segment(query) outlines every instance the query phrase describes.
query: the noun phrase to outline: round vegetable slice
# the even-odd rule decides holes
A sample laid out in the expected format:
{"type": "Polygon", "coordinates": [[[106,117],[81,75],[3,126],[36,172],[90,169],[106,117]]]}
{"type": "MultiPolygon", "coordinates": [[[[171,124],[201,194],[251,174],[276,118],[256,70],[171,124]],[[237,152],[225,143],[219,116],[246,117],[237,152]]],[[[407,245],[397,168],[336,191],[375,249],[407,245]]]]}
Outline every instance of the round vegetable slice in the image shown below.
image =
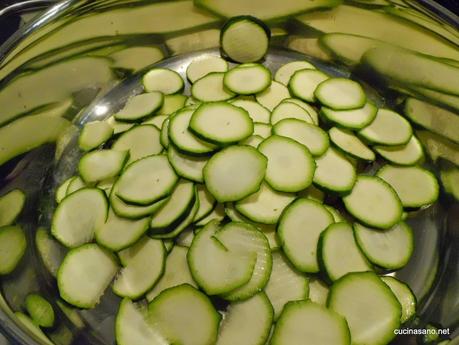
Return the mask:
{"type": "Polygon", "coordinates": [[[258,148],[259,144],[264,140],[264,138],[258,135],[253,135],[244,140],[239,143],[241,145],[246,145],[251,146],[255,148],[258,148]]]}
{"type": "Polygon", "coordinates": [[[413,135],[407,144],[394,146],[387,146],[377,145],[372,148],[381,156],[390,162],[399,165],[414,165],[422,161],[424,157],[424,153],[423,148],[421,144],[417,138],[413,135]]]}
{"type": "Polygon", "coordinates": [[[288,85],[289,89],[293,96],[297,97],[305,101],[310,102],[314,102],[315,100],[314,92],[318,85],[329,78],[326,74],[318,70],[308,69],[304,69],[298,71],[294,73],[290,80],[288,85]]]}
{"type": "Polygon", "coordinates": [[[270,86],[271,82],[271,73],[269,69],[260,64],[251,63],[247,63],[238,66],[225,73],[224,80],[224,85],[230,90],[235,93],[243,95],[249,95],[261,92],[270,86]]]}
{"type": "Polygon", "coordinates": [[[105,180],[114,177],[120,173],[129,157],[128,151],[104,150],[99,150],[88,153],[81,158],[78,165],[78,170],[81,176],[86,183],[90,183],[105,180]]]}
{"type": "Polygon", "coordinates": [[[203,58],[194,60],[188,65],[186,73],[188,80],[192,83],[212,72],[226,72],[228,69],[228,63],[223,59],[219,57],[215,56],[208,56],[203,58]]]}
{"type": "Polygon", "coordinates": [[[216,205],[216,201],[212,194],[207,190],[205,186],[201,184],[197,184],[196,187],[198,197],[199,201],[199,208],[193,220],[193,223],[202,219],[212,212],[216,205]]]}
{"type": "Polygon", "coordinates": [[[355,135],[350,131],[338,128],[339,127],[332,127],[329,131],[330,140],[339,148],[346,153],[350,155],[355,158],[371,161],[375,160],[375,156],[374,152],[370,149],[355,135]]]}
{"type": "Polygon", "coordinates": [[[15,189],[8,192],[0,197],[0,227],[10,225],[15,222],[18,217],[22,211],[26,200],[26,195],[20,189],[15,189]]]}
{"type": "Polygon", "coordinates": [[[236,99],[232,101],[231,100],[231,104],[242,108],[246,110],[253,121],[253,122],[270,124],[270,111],[266,108],[260,104],[255,101],[244,99],[236,99]]]}
{"type": "Polygon", "coordinates": [[[38,326],[43,327],[53,327],[55,320],[55,315],[54,310],[52,306],[45,298],[38,294],[32,293],[27,296],[25,300],[25,306],[28,312],[32,319],[38,326]]]}
{"type": "Polygon", "coordinates": [[[228,100],[237,95],[225,87],[224,83],[224,79],[225,73],[221,72],[213,72],[206,75],[198,80],[192,85],[191,90],[191,95],[197,100],[203,102],[208,102],[221,101],[228,100]]]}
{"type": "Polygon", "coordinates": [[[271,111],[284,99],[290,98],[290,93],[287,87],[280,83],[273,81],[267,89],[262,92],[257,94],[256,97],[257,102],[271,111]]]}
{"type": "Polygon", "coordinates": [[[139,159],[152,155],[159,154],[163,148],[160,142],[160,131],[154,125],[139,125],[141,126],[136,126],[122,134],[115,142],[112,147],[113,150],[120,151],[129,151],[129,162],[133,162],[139,159]]]}
{"type": "Polygon", "coordinates": [[[324,105],[335,110],[346,110],[360,108],[364,106],[366,102],[366,95],[363,89],[358,82],[345,78],[330,78],[319,84],[314,92],[314,96],[324,105]]]}
{"type": "Polygon", "coordinates": [[[5,275],[11,273],[16,268],[23,256],[26,250],[27,244],[26,238],[25,234],[23,230],[20,226],[16,225],[17,226],[5,226],[0,228],[0,275],[5,275]]]}
{"type": "Polygon", "coordinates": [[[254,123],[254,128],[253,135],[257,135],[265,139],[272,135],[272,126],[268,124],[262,123],[254,123]]]}
{"type": "Polygon", "coordinates": [[[308,112],[300,106],[294,103],[290,102],[286,102],[282,101],[278,106],[276,106],[271,113],[270,122],[273,125],[284,119],[292,119],[290,118],[301,120],[313,124],[313,121],[310,116],[308,112]]]}
{"type": "Polygon", "coordinates": [[[325,153],[316,159],[316,168],[313,180],[314,183],[319,186],[328,190],[338,192],[346,192],[352,189],[354,185],[356,177],[356,172],[354,166],[341,154],[336,149],[329,147],[325,153]]]}
{"type": "Polygon", "coordinates": [[[281,83],[285,85],[288,85],[290,80],[294,73],[300,70],[305,69],[316,69],[315,66],[310,63],[306,61],[293,61],[281,66],[276,72],[274,78],[274,80],[281,83]]]}
{"type": "Polygon", "coordinates": [[[155,68],[147,72],[143,77],[142,82],[144,87],[147,92],[158,91],[162,93],[167,95],[176,93],[182,90],[184,86],[184,82],[180,75],[176,72],[168,69],[162,68],[155,68]]]}
{"type": "Polygon", "coordinates": [[[265,175],[267,164],[267,159],[253,147],[245,146],[231,146],[215,154],[208,162],[204,169],[203,174],[206,187],[213,196],[220,202],[234,201],[242,199],[258,190],[265,175]]]}
{"type": "Polygon", "coordinates": [[[175,148],[174,145],[169,145],[168,150],[168,158],[176,173],[180,176],[196,182],[203,182],[203,170],[209,159],[208,157],[204,156],[193,156],[182,153],[175,148]]]}
{"type": "Polygon", "coordinates": [[[84,151],[88,151],[98,147],[104,143],[113,136],[114,130],[112,126],[105,121],[94,121],[89,123],[86,123],[81,132],[78,141],[79,148],[84,151]]]}
{"type": "Polygon", "coordinates": [[[408,285],[399,280],[394,277],[390,276],[383,276],[381,278],[383,282],[387,284],[398,300],[402,308],[401,323],[404,323],[411,319],[415,315],[417,302],[414,294],[411,290],[408,285]]]}
{"type": "Polygon", "coordinates": [[[162,105],[164,101],[163,93],[156,91],[146,93],[134,96],[129,99],[121,110],[114,114],[115,119],[120,121],[131,122],[142,120],[142,119],[151,115],[159,109],[162,105]]]}
{"type": "Polygon", "coordinates": [[[363,107],[349,110],[335,110],[326,107],[322,107],[320,113],[325,119],[333,123],[335,123],[339,126],[351,129],[361,129],[369,125],[375,118],[378,110],[376,106],[372,102],[367,102],[363,107]]]}
{"type": "Polygon", "coordinates": [[[305,146],[300,144],[292,139],[285,137],[275,135],[266,139],[259,145],[258,150],[268,159],[268,163],[265,178],[266,181],[273,189],[284,192],[298,192],[308,187],[312,182],[315,169],[315,163],[310,152],[305,146]]]}
{"type": "Polygon", "coordinates": [[[284,100],[281,102],[286,102],[293,103],[300,106],[302,108],[307,111],[309,115],[313,121],[315,125],[319,125],[318,113],[317,113],[316,109],[307,103],[297,98],[289,98],[284,100]]]}
{"type": "Polygon", "coordinates": [[[386,229],[390,228],[396,224],[401,220],[403,210],[401,202],[395,191],[390,185],[380,178],[376,177],[360,175],[357,179],[353,189],[347,196],[343,197],[344,204],[348,212],[365,224],[371,226],[378,228],[386,229]]]}

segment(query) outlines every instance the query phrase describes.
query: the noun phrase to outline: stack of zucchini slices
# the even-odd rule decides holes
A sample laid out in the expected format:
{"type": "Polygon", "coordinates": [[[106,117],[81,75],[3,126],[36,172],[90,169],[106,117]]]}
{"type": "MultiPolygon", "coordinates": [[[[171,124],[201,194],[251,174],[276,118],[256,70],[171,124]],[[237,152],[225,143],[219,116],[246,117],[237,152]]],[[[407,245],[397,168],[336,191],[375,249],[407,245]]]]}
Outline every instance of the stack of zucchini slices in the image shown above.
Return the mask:
{"type": "MultiPolygon", "coordinates": [[[[116,336],[119,344],[262,345],[270,338],[271,344],[303,344],[310,338],[314,344],[357,344],[376,345],[389,343],[398,327],[414,317],[416,306],[415,296],[406,284],[383,274],[405,267],[413,251],[413,232],[404,219],[409,211],[435,203],[438,195],[437,181],[429,171],[419,165],[423,159],[423,150],[408,121],[391,109],[377,108],[357,81],[330,76],[306,61],[293,61],[273,71],[245,55],[231,59],[245,62],[231,66],[219,56],[208,56],[192,62],[187,68],[187,78],[191,85],[191,96],[181,95],[185,82],[177,72],[156,67],[143,76],[144,93],[132,97],[121,110],[105,121],[88,123],[82,129],[79,145],[83,153],[78,166],[78,174],[63,182],[56,192],[57,207],[53,217],[51,233],[68,250],[56,274],[61,298],[79,308],[95,308],[108,286],[122,299],[116,320],[116,336]],[[136,303],[145,298],[150,303],[136,303]]],[[[231,44],[225,54],[243,53],[231,44]]],[[[267,52],[254,52],[257,60],[267,52]]]]}

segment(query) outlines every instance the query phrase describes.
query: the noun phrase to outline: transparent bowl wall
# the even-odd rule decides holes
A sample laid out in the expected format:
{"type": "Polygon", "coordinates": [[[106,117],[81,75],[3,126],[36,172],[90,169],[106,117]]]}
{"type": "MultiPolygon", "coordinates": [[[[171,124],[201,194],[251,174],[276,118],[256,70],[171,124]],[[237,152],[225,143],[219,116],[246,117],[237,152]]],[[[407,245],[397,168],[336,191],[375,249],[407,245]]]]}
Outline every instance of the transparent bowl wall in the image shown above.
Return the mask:
{"type": "MultiPolygon", "coordinates": [[[[52,302],[58,315],[58,326],[44,333],[56,344],[113,344],[114,317],[119,299],[108,291],[95,311],[77,311],[59,300],[55,281],[43,261],[55,259],[39,257],[34,241],[36,229],[48,224],[56,185],[62,180],[57,166],[66,164],[66,148],[74,138],[90,109],[92,105],[123,80],[151,65],[173,56],[219,47],[219,28],[224,20],[217,9],[212,12],[192,5],[192,1],[160,2],[130,0],[70,1],[55,3],[10,38],[0,49],[0,195],[14,188],[22,188],[27,194],[27,203],[18,221],[27,232],[28,247],[25,257],[12,274],[0,278],[0,331],[15,344],[39,344],[44,342],[33,334],[14,316],[14,312],[23,311],[25,296],[31,292],[40,292],[52,302]],[[20,136],[4,144],[1,137],[20,121],[31,115],[43,120],[36,125],[36,132],[47,132],[40,140],[30,141],[20,136]],[[50,132],[46,122],[53,116],[62,117],[72,124],[60,133],[50,132]]],[[[459,96],[435,91],[421,85],[395,85],[383,75],[368,76],[364,64],[338,56],[322,45],[320,39],[325,33],[340,32],[368,37],[442,59],[445,63],[459,64],[459,20],[455,15],[431,1],[399,0],[355,0],[339,5],[337,1],[317,0],[318,8],[306,1],[297,0],[301,11],[295,15],[265,18],[272,31],[271,45],[277,49],[293,51],[304,54],[304,58],[336,70],[345,71],[375,87],[374,92],[382,95],[381,102],[398,109],[403,99],[410,94],[459,114],[459,96]],[[324,4],[335,8],[321,8],[324,4]]],[[[408,220],[415,230],[416,250],[408,266],[394,275],[409,283],[418,298],[418,318],[408,326],[421,328],[430,322],[450,329],[452,339],[459,334],[459,204],[442,186],[439,202],[412,213],[408,220]]],[[[441,130],[427,144],[430,157],[426,163],[440,177],[442,172],[456,169],[459,164],[459,144],[441,138],[441,130]],[[444,144],[451,150],[445,153],[439,147],[444,144]]],[[[256,9],[249,10],[251,1],[247,0],[231,14],[250,14],[260,16],[256,9]]],[[[395,339],[396,344],[414,344],[414,338],[405,336],[395,339]]],[[[388,58],[387,64],[397,64],[397,58],[388,58]]],[[[416,132],[421,131],[428,136],[424,129],[415,126],[416,132]]],[[[102,116],[111,115],[102,109],[102,116]]],[[[39,5],[40,1],[25,5],[39,5]]]]}

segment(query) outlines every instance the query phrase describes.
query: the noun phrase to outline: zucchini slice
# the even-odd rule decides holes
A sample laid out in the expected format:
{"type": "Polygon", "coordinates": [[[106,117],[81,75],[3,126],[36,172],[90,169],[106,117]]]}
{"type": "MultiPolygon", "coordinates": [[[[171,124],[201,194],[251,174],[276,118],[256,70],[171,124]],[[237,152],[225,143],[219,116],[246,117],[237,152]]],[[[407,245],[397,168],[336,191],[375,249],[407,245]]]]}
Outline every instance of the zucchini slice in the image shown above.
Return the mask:
{"type": "Polygon", "coordinates": [[[236,106],[242,108],[247,111],[253,122],[259,123],[263,123],[270,124],[270,111],[266,108],[260,104],[255,101],[243,99],[236,99],[232,101],[231,100],[231,104],[236,106]]]}
{"type": "Polygon", "coordinates": [[[208,157],[203,156],[203,157],[187,155],[177,150],[173,145],[169,145],[167,153],[169,161],[172,166],[178,175],[184,178],[186,178],[195,182],[203,182],[203,170],[209,159],[208,157]]]}
{"type": "MultiPolygon", "coordinates": [[[[67,195],[67,190],[69,185],[75,177],[73,176],[72,176],[63,181],[57,188],[55,192],[55,200],[57,204],[61,202],[63,198],[67,195]]],[[[1,204],[1,198],[0,200],[0,206],[1,204]]],[[[1,210],[0,213],[1,215],[1,210]]],[[[1,205],[0,207],[1,209],[1,205]]]]}
{"type": "Polygon", "coordinates": [[[162,68],[154,68],[146,73],[143,77],[142,80],[143,85],[146,92],[150,92],[157,91],[162,93],[166,95],[170,94],[174,94],[182,90],[184,86],[184,82],[180,75],[176,72],[168,69],[162,68]]]}
{"type": "Polygon", "coordinates": [[[313,302],[321,305],[326,306],[328,294],[329,294],[329,287],[321,280],[317,278],[313,277],[311,277],[309,281],[309,299],[313,302]]]}
{"type": "Polygon", "coordinates": [[[210,158],[203,171],[204,180],[207,188],[212,195],[220,202],[235,201],[242,199],[258,190],[265,175],[267,164],[267,158],[257,151],[255,148],[247,146],[231,146],[220,151],[210,158]]]}
{"type": "Polygon", "coordinates": [[[388,109],[379,109],[375,118],[369,125],[359,130],[358,134],[372,143],[386,145],[399,145],[406,144],[412,136],[412,129],[410,124],[407,120],[397,113],[388,109]]]}
{"type": "Polygon", "coordinates": [[[242,345],[261,345],[265,344],[270,332],[273,319],[273,309],[269,300],[264,292],[261,292],[248,299],[240,302],[233,303],[228,307],[224,318],[221,323],[217,340],[216,345],[231,345],[235,344],[242,345]]]}
{"type": "Polygon", "coordinates": [[[414,134],[407,143],[403,145],[389,146],[385,146],[379,145],[373,146],[373,149],[381,156],[388,161],[395,164],[400,165],[414,165],[420,162],[424,159],[424,153],[423,148],[421,144],[414,134]]]}
{"type": "Polygon", "coordinates": [[[245,110],[225,102],[202,103],[194,112],[189,123],[189,129],[199,137],[203,138],[204,140],[224,145],[237,142],[250,136],[253,132],[253,123],[249,115],[245,110]]]}
{"type": "Polygon", "coordinates": [[[24,207],[26,200],[26,196],[24,192],[18,189],[14,189],[0,196],[0,227],[1,227],[13,224],[21,213],[24,207]]]}
{"type": "Polygon", "coordinates": [[[290,93],[287,87],[280,83],[273,80],[271,84],[267,89],[262,92],[257,94],[256,97],[257,102],[259,103],[270,111],[272,111],[279,103],[285,99],[290,98],[290,93]]]}
{"type": "Polygon", "coordinates": [[[104,225],[97,229],[95,233],[95,239],[100,245],[113,251],[118,251],[127,248],[133,244],[148,230],[149,218],[131,219],[119,217],[111,208],[109,211],[108,217],[104,225]]]}
{"type": "Polygon", "coordinates": [[[135,123],[130,123],[118,121],[113,117],[115,116],[110,116],[105,122],[113,128],[113,135],[117,135],[125,132],[129,130],[135,126],[135,123]]]}
{"type": "Polygon", "coordinates": [[[333,217],[321,203],[309,199],[299,198],[289,205],[283,212],[278,224],[277,231],[284,253],[298,271],[314,273],[319,272],[319,266],[317,258],[317,251],[320,234],[334,221],[333,217]]]}
{"type": "Polygon", "coordinates": [[[321,104],[329,108],[336,110],[349,110],[363,107],[366,103],[367,98],[365,92],[359,83],[350,79],[344,78],[329,78],[318,85],[314,92],[315,98],[320,101],[321,104]]]}
{"type": "Polygon", "coordinates": [[[413,208],[424,206],[434,203],[438,199],[439,193],[439,186],[436,177],[429,171],[417,166],[409,167],[404,167],[389,165],[385,165],[377,172],[377,176],[384,180],[394,188],[404,207],[413,208]]]}
{"type": "Polygon", "coordinates": [[[319,127],[301,120],[289,118],[291,119],[284,119],[276,123],[273,127],[272,131],[274,135],[286,137],[292,139],[305,146],[313,156],[320,156],[325,153],[329,146],[329,138],[325,131],[319,127]]]}
{"type": "Polygon", "coordinates": [[[198,290],[187,284],[183,284],[163,291],[148,305],[148,321],[153,328],[162,336],[167,344],[200,345],[209,345],[216,344],[218,329],[221,318],[220,314],[216,311],[208,297],[198,290]]]}
{"type": "Polygon", "coordinates": [[[224,83],[224,79],[225,73],[221,72],[212,72],[199,79],[192,85],[191,89],[191,93],[192,97],[201,102],[211,102],[222,101],[229,100],[237,95],[225,87],[224,83]]]}
{"type": "Polygon", "coordinates": [[[114,114],[115,119],[119,121],[131,122],[135,122],[143,119],[155,113],[162,105],[164,101],[164,97],[162,93],[158,91],[153,91],[133,96],[129,99],[121,110],[114,114]]]}
{"type": "Polygon", "coordinates": [[[186,72],[187,77],[190,82],[193,83],[212,72],[226,72],[228,69],[228,63],[223,59],[219,57],[215,56],[209,56],[202,58],[193,60],[188,66],[186,72]]]}
{"type": "Polygon", "coordinates": [[[45,267],[52,276],[56,278],[58,269],[62,262],[67,251],[65,247],[63,246],[52,237],[47,229],[43,228],[38,228],[35,234],[35,244],[39,255],[45,267]]]}
{"type": "Polygon", "coordinates": [[[332,127],[329,131],[330,140],[340,149],[353,157],[358,159],[362,159],[367,161],[371,161],[375,160],[375,155],[373,151],[369,148],[355,135],[349,130],[341,129],[337,127],[332,127]]]}
{"type": "Polygon", "coordinates": [[[214,295],[227,293],[245,284],[251,279],[254,269],[256,261],[256,254],[252,252],[233,251],[215,237],[219,229],[219,223],[216,221],[211,221],[202,229],[196,234],[187,255],[187,260],[193,278],[204,291],[209,295],[214,295]]]}
{"type": "Polygon", "coordinates": [[[325,119],[333,123],[335,123],[339,126],[351,129],[361,129],[369,125],[375,118],[378,110],[374,104],[370,102],[368,102],[360,108],[348,110],[335,110],[326,107],[322,107],[320,113],[325,119]]]}
{"type": "Polygon", "coordinates": [[[403,209],[401,202],[394,189],[385,181],[378,177],[359,175],[351,192],[348,196],[343,197],[344,204],[348,212],[365,224],[374,227],[384,229],[390,228],[396,224],[401,220],[403,209]]]}
{"type": "Polygon", "coordinates": [[[250,146],[256,148],[258,148],[259,144],[265,139],[259,135],[253,135],[244,140],[239,143],[241,145],[245,145],[250,146]]]}
{"type": "Polygon", "coordinates": [[[269,69],[262,64],[250,63],[245,63],[234,68],[225,73],[224,80],[224,84],[228,89],[237,94],[244,95],[249,95],[261,92],[270,86],[271,82],[271,73],[269,69]]]}
{"type": "Polygon", "coordinates": [[[25,300],[25,307],[28,313],[32,319],[38,326],[48,328],[53,327],[55,320],[55,314],[54,310],[52,306],[45,298],[38,294],[32,293],[27,296],[25,300]]]}
{"type": "Polygon", "coordinates": [[[207,190],[205,186],[201,184],[197,184],[196,187],[197,194],[199,202],[199,207],[193,220],[193,222],[196,222],[202,219],[211,213],[213,209],[214,209],[216,205],[216,201],[212,194],[207,190]]]}
{"type": "Polygon", "coordinates": [[[289,98],[282,101],[285,102],[293,103],[300,106],[302,108],[307,111],[314,124],[318,126],[319,125],[319,121],[318,114],[315,108],[307,103],[297,98],[289,98]]]}
{"type": "MultiPolygon", "coordinates": [[[[160,114],[146,120],[141,123],[143,125],[154,125],[156,128],[161,129],[163,125],[164,122],[169,118],[169,114],[160,114]]],[[[165,98],[165,104],[167,101],[167,97],[182,96],[179,94],[175,95],[166,95],[165,98]]],[[[180,110],[183,106],[182,106],[176,110],[180,110]]],[[[176,111],[172,112],[170,113],[172,114],[176,111]]]]}
{"type": "Polygon", "coordinates": [[[118,151],[129,151],[129,163],[133,162],[151,155],[159,154],[163,150],[160,140],[160,131],[154,125],[139,125],[141,126],[136,126],[122,134],[113,144],[112,149],[118,151]]]}
{"type": "Polygon", "coordinates": [[[94,234],[106,221],[108,214],[108,203],[105,194],[102,190],[95,188],[83,188],[65,197],[55,210],[52,221],[51,232],[54,237],[65,246],[70,247],[76,247],[93,240],[94,234]]]}
{"type": "Polygon", "coordinates": [[[254,123],[254,128],[253,135],[256,135],[261,137],[264,139],[265,139],[271,136],[272,132],[272,127],[270,124],[262,123],[254,123]]]}
{"type": "Polygon", "coordinates": [[[389,343],[395,336],[394,330],[400,327],[401,306],[388,286],[375,274],[371,272],[361,272],[357,273],[349,273],[334,283],[331,287],[327,303],[329,308],[341,315],[347,320],[353,344],[380,345],[389,343]],[[368,309],[370,304],[372,307],[370,313],[368,309]],[[362,314],[362,310],[368,311],[362,314]]]}
{"type": "Polygon", "coordinates": [[[308,102],[315,102],[316,99],[314,93],[318,85],[329,78],[326,74],[318,70],[314,69],[304,69],[298,71],[294,73],[289,82],[288,86],[290,91],[292,95],[301,99],[308,102]]]}
{"type": "Polygon", "coordinates": [[[21,260],[25,253],[27,245],[26,237],[24,231],[20,226],[16,225],[17,226],[8,226],[0,227],[0,275],[6,275],[12,272],[17,266],[21,260]]]}
{"type": "Polygon", "coordinates": [[[330,146],[324,154],[316,159],[316,168],[313,180],[314,184],[327,190],[340,193],[350,191],[354,186],[356,178],[356,172],[354,166],[340,153],[337,150],[330,146]],[[341,174],[335,174],[338,170],[341,174]]]}
{"type": "Polygon", "coordinates": [[[74,176],[70,182],[69,183],[67,188],[66,195],[67,196],[77,191],[86,187],[86,185],[82,179],[78,176],[74,176]]]}
{"type": "Polygon", "coordinates": [[[296,119],[304,121],[313,125],[313,121],[308,112],[300,106],[294,103],[290,102],[286,102],[282,101],[278,106],[276,106],[273,110],[271,114],[270,121],[271,125],[275,125],[280,121],[284,119],[296,119]]]}
{"type": "Polygon", "coordinates": [[[212,152],[217,148],[215,145],[204,141],[198,138],[189,130],[189,126],[194,110],[187,108],[185,108],[178,112],[170,118],[168,128],[169,138],[178,149],[187,153],[196,154],[203,154],[212,152]]]}
{"type": "Polygon", "coordinates": [[[163,123],[160,132],[160,142],[162,146],[166,149],[169,147],[170,140],[169,139],[169,119],[166,119],[163,123]]]}
{"type": "Polygon", "coordinates": [[[276,72],[274,78],[274,80],[283,84],[287,86],[288,85],[290,80],[294,73],[300,70],[305,69],[316,69],[314,65],[307,61],[293,61],[281,66],[276,72]]]}
{"type": "Polygon", "coordinates": [[[101,297],[115,275],[118,269],[114,256],[110,253],[102,249],[97,244],[87,244],[70,250],[65,257],[58,271],[57,280],[60,296],[68,303],[81,308],[87,309],[95,307],[98,303],[101,297]]]}
{"type": "Polygon", "coordinates": [[[441,158],[453,163],[459,167],[459,144],[456,144],[446,139],[441,136],[435,134],[428,131],[417,131],[416,134],[419,139],[423,145],[426,151],[434,162],[441,158]]]}
{"type": "Polygon", "coordinates": [[[129,151],[104,150],[98,150],[86,154],[79,160],[78,169],[80,175],[86,183],[91,183],[105,180],[117,176],[121,171],[129,158],[129,151]]]}
{"type": "Polygon", "coordinates": [[[276,251],[272,253],[273,261],[273,265],[270,278],[265,288],[265,292],[273,307],[275,320],[279,317],[284,307],[287,302],[307,299],[309,290],[308,278],[294,269],[283,255],[281,251],[276,251]]]}
{"type": "Polygon", "coordinates": [[[207,225],[210,221],[218,221],[218,222],[222,221],[225,217],[225,209],[222,203],[217,203],[216,207],[205,217],[195,223],[195,225],[199,227],[207,225]]]}
{"type": "Polygon", "coordinates": [[[170,115],[174,113],[180,109],[184,107],[187,97],[181,94],[173,94],[171,95],[164,95],[164,99],[163,103],[161,107],[150,121],[153,123],[150,123],[160,128],[162,127],[162,123],[156,122],[155,123],[155,119],[160,115],[170,115]]]}
{"type": "Polygon", "coordinates": [[[80,134],[78,141],[79,148],[84,151],[89,151],[98,147],[103,144],[109,139],[111,138],[114,133],[114,129],[110,124],[105,121],[96,121],[85,124],[80,134]]]}
{"type": "Polygon", "coordinates": [[[276,224],[282,212],[295,198],[294,194],[278,192],[273,189],[266,183],[262,183],[258,191],[238,201],[235,205],[236,209],[242,214],[253,221],[265,224],[276,224]]]}
{"type": "Polygon", "coordinates": [[[416,298],[414,294],[411,290],[408,285],[399,280],[394,277],[390,276],[383,276],[381,278],[383,282],[387,284],[398,300],[402,308],[401,322],[402,324],[410,320],[415,316],[417,303],[416,298]]]}
{"type": "Polygon", "coordinates": [[[325,307],[310,301],[295,301],[287,304],[284,308],[276,324],[270,343],[273,345],[281,345],[285,344],[294,345],[300,345],[310,341],[318,344],[351,345],[351,339],[349,329],[345,318],[335,312],[330,310],[325,307]]]}
{"type": "Polygon", "coordinates": [[[327,229],[321,233],[318,248],[318,255],[320,266],[326,274],[330,281],[334,281],[351,272],[360,272],[371,271],[372,267],[359,247],[354,238],[352,226],[344,222],[340,222],[329,225],[327,229]]]}
{"type": "Polygon", "coordinates": [[[369,228],[357,223],[354,224],[354,235],[357,243],[369,261],[378,266],[385,269],[394,270],[402,268],[407,264],[413,252],[414,246],[414,238],[412,230],[406,223],[400,222],[389,229],[383,230],[369,228]]]}
{"type": "Polygon", "coordinates": [[[286,137],[274,135],[266,139],[259,145],[258,150],[268,159],[265,180],[273,189],[283,192],[298,192],[308,187],[312,182],[315,169],[315,163],[310,152],[305,146],[300,144],[292,139],[286,137]]]}
{"type": "Polygon", "coordinates": [[[128,166],[120,177],[117,183],[117,188],[116,195],[125,202],[142,205],[149,205],[169,195],[177,182],[178,178],[165,155],[153,155],[139,160],[128,166]]]}
{"type": "Polygon", "coordinates": [[[132,299],[136,299],[142,296],[153,287],[156,282],[162,275],[164,271],[165,259],[166,255],[164,246],[162,241],[145,237],[133,246],[123,250],[124,261],[123,263],[125,267],[118,274],[113,284],[113,291],[118,295],[122,297],[127,297],[132,299]]]}
{"type": "Polygon", "coordinates": [[[231,18],[222,26],[220,33],[220,43],[223,54],[230,59],[239,63],[246,63],[255,62],[261,60],[267,53],[271,36],[270,29],[260,20],[254,17],[245,15],[231,18]]]}

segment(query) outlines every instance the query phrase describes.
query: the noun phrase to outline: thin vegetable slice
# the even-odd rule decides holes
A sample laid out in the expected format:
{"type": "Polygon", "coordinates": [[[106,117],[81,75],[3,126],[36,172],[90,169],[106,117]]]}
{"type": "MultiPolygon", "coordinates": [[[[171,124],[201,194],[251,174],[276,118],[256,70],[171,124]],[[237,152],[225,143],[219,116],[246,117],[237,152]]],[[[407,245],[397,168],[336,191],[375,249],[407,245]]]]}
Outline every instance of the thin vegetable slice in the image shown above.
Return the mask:
{"type": "Polygon", "coordinates": [[[86,183],[90,183],[105,180],[114,177],[120,173],[129,157],[128,151],[102,150],[91,152],[83,156],[79,161],[78,168],[80,175],[86,183]]]}
{"type": "Polygon", "coordinates": [[[0,228],[0,275],[6,275],[11,273],[17,266],[21,260],[25,253],[27,245],[26,237],[24,232],[21,227],[16,225],[17,226],[5,226],[0,228]]]}
{"type": "Polygon", "coordinates": [[[346,192],[352,189],[355,183],[356,177],[356,171],[352,164],[341,154],[336,149],[329,147],[325,153],[316,159],[316,168],[313,181],[318,186],[334,192],[346,192]],[[339,174],[335,173],[339,170],[339,174]]]}
{"type": "Polygon", "coordinates": [[[414,165],[422,161],[424,157],[424,153],[423,148],[421,144],[414,134],[407,143],[403,145],[393,146],[387,146],[377,145],[372,148],[381,156],[390,162],[399,165],[414,165]]]}
{"type": "Polygon", "coordinates": [[[290,80],[294,73],[300,70],[305,69],[316,69],[314,65],[307,61],[295,61],[282,65],[276,72],[274,78],[274,80],[281,83],[285,85],[288,85],[290,80]]]}
{"type": "Polygon", "coordinates": [[[85,124],[79,137],[78,142],[79,148],[84,151],[88,151],[97,148],[111,138],[114,132],[113,127],[105,121],[95,121],[85,124]]]}
{"type": "Polygon", "coordinates": [[[260,93],[256,95],[257,102],[271,111],[284,99],[290,98],[290,93],[287,87],[280,83],[279,82],[273,81],[267,89],[260,93]]]}
{"type": "Polygon", "coordinates": [[[129,151],[129,161],[130,163],[148,156],[158,154],[163,150],[162,146],[160,142],[160,131],[154,125],[139,125],[141,126],[136,126],[122,134],[113,144],[112,149],[118,151],[129,151]]]}
{"type": "Polygon", "coordinates": [[[322,107],[320,113],[325,119],[331,122],[335,123],[339,126],[351,129],[361,129],[369,125],[375,118],[378,110],[374,104],[368,101],[365,105],[360,108],[353,109],[349,110],[336,110],[326,107],[322,107]]]}
{"type": "Polygon", "coordinates": [[[142,82],[145,89],[148,92],[158,91],[162,93],[167,95],[176,93],[182,90],[184,86],[183,80],[179,74],[174,71],[168,69],[162,68],[155,68],[147,72],[143,77],[142,82]]]}
{"type": "Polygon", "coordinates": [[[4,194],[0,197],[0,227],[10,225],[14,223],[22,211],[26,200],[26,196],[23,191],[18,189],[14,189],[4,194]]]}
{"type": "Polygon", "coordinates": [[[369,148],[355,135],[351,132],[347,130],[341,129],[337,127],[332,127],[329,131],[330,140],[339,148],[346,153],[350,154],[352,157],[369,161],[375,160],[375,155],[373,151],[369,148]]]}
{"type": "Polygon", "coordinates": [[[414,294],[411,290],[408,285],[399,280],[394,277],[390,276],[383,276],[381,278],[383,282],[387,284],[398,300],[402,308],[401,322],[402,324],[408,321],[413,318],[416,312],[416,307],[417,303],[416,298],[414,294]]]}
{"type": "Polygon", "coordinates": [[[133,122],[141,120],[151,115],[159,109],[162,105],[164,101],[163,93],[156,91],[146,93],[134,96],[129,99],[121,110],[114,114],[115,119],[121,121],[129,122],[133,122]]]}
{"type": "Polygon", "coordinates": [[[215,72],[226,72],[228,69],[228,63],[223,59],[219,57],[215,56],[209,56],[200,59],[196,59],[191,62],[188,66],[186,72],[188,80],[192,83],[196,82],[196,81],[210,73],[215,72]]]}
{"type": "Polygon", "coordinates": [[[260,104],[255,101],[244,99],[236,99],[232,101],[231,100],[231,104],[242,108],[246,110],[253,121],[257,123],[264,123],[269,124],[270,120],[270,111],[266,108],[260,104]]]}
{"type": "Polygon", "coordinates": [[[261,92],[271,85],[271,74],[270,70],[261,64],[251,63],[247,63],[238,66],[225,73],[224,84],[228,89],[235,93],[242,95],[249,95],[261,92]]]}
{"type": "Polygon", "coordinates": [[[209,102],[229,100],[235,96],[235,93],[226,88],[224,84],[224,79],[225,73],[221,72],[213,72],[206,75],[198,80],[192,85],[191,90],[191,95],[197,100],[203,102],[209,102]]]}
{"type": "Polygon", "coordinates": [[[365,105],[367,99],[364,91],[358,82],[345,78],[331,78],[320,83],[314,92],[314,96],[324,105],[335,110],[346,110],[360,108],[365,105]]]}
{"type": "Polygon", "coordinates": [[[195,156],[187,155],[177,150],[173,145],[169,145],[168,150],[168,158],[170,163],[174,169],[177,174],[182,177],[197,182],[204,182],[203,174],[203,170],[209,159],[208,157],[204,156],[195,156]]]}
{"type": "Polygon", "coordinates": [[[289,89],[293,96],[297,97],[305,101],[310,102],[314,102],[315,98],[314,93],[318,85],[329,78],[326,74],[318,70],[308,69],[304,69],[298,71],[294,73],[290,80],[288,85],[289,89]]]}

